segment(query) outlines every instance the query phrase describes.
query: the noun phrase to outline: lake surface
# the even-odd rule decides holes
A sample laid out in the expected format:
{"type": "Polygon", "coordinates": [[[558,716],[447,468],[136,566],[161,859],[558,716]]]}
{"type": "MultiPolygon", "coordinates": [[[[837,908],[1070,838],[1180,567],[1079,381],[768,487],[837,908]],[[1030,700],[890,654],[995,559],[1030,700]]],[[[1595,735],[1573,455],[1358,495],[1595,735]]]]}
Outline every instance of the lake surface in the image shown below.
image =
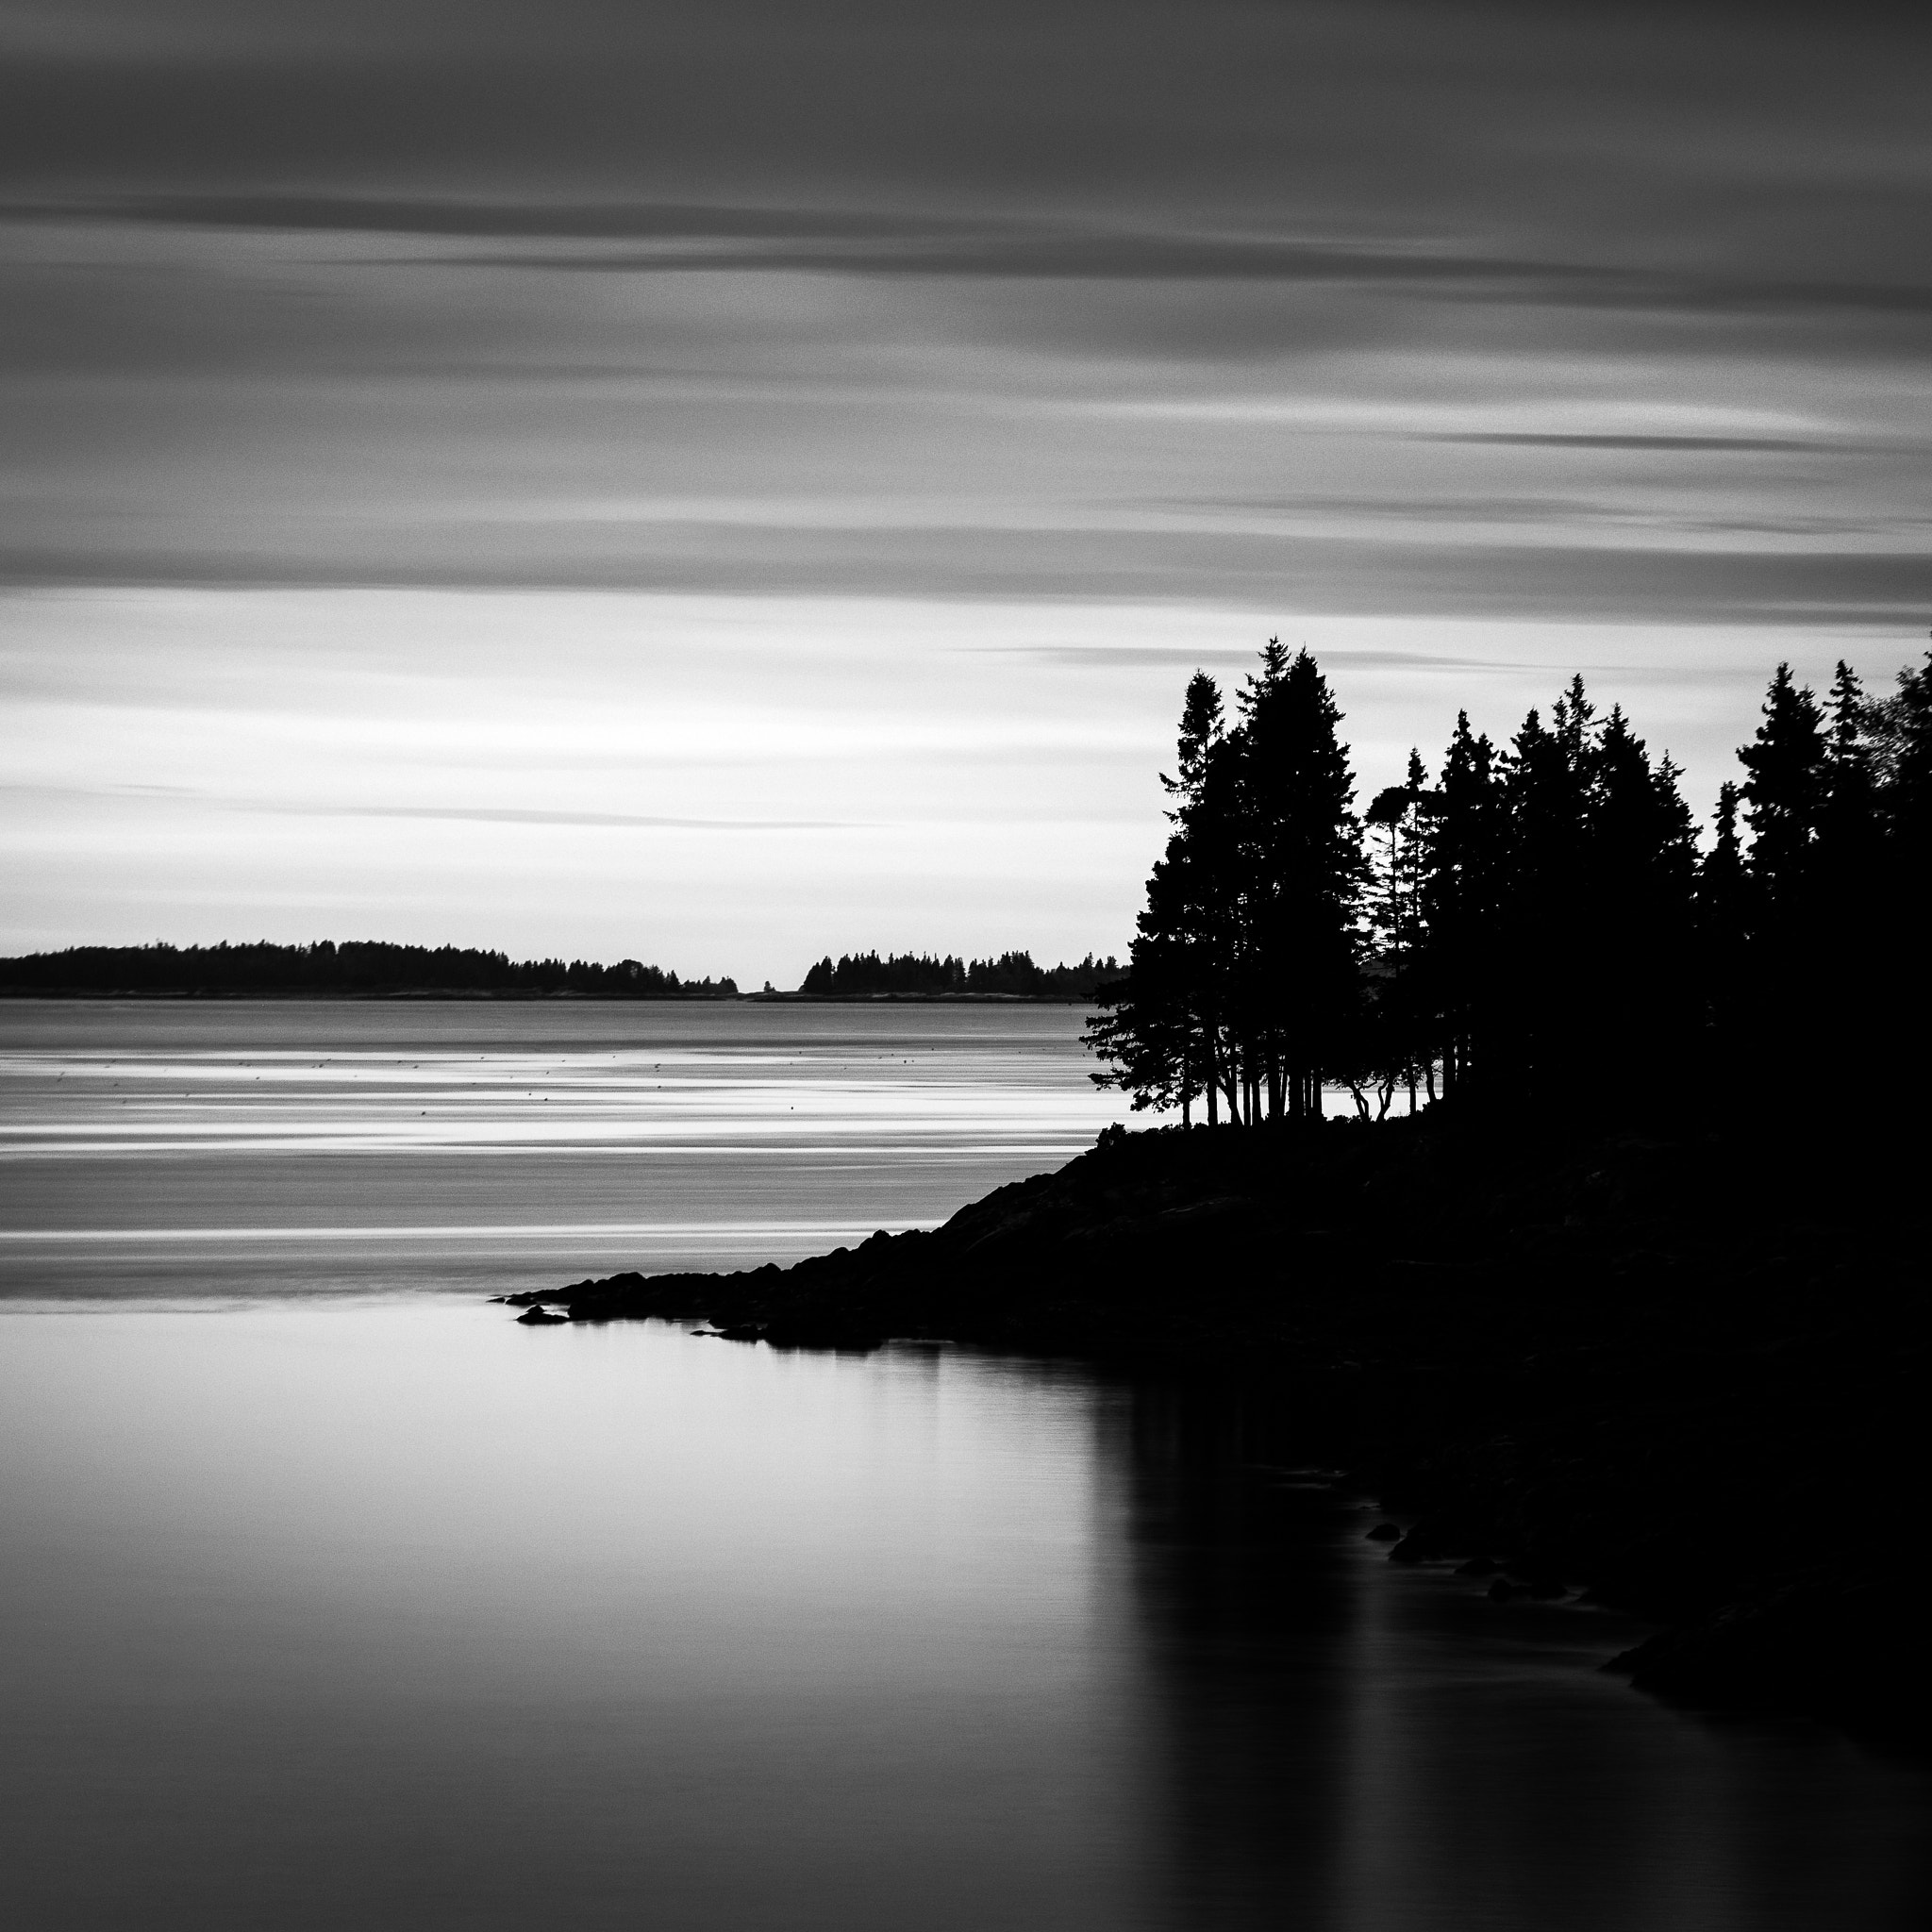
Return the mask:
{"type": "Polygon", "coordinates": [[[566,1226],[638,1248],[577,1258],[564,1274],[659,1253],[763,1256],[808,1229],[934,1219],[1094,1119],[1068,1009],[733,1009],[726,1021],[650,1011],[627,1046],[600,1031],[623,1018],[525,1008],[6,1009],[8,1293],[0,1314],[0,1923],[26,1927],[1158,1928],[1851,1928],[1919,1926],[1932,1914],[1932,1778],[1808,1724],[1713,1724],[1641,1698],[1595,1667],[1637,1633],[1576,1606],[1493,1605],[1458,1578],[1391,1566],[1363,1535],[1376,1516],[1292,1456],[1293,1423],[1232,1392],[908,1344],[866,1357],[724,1344],[660,1323],[526,1330],[480,1297],[524,1268],[552,1279],[572,1248],[566,1226]],[[676,1098],[636,1059],[605,1075],[591,1055],[684,1052],[676,1098]],[[399,1256],[356,1229],[416,1229],[399,1256]]]}
{"type": "Polygon", "coordinates": [[[1094,1063],[1078,1042],[1085,1010],[1066,1006],[769,1006],[745,1004],[0,1002],[0,1294],[213,1293],[542,1287],[624,1267],[725,1269],[788,1261],[887,1229],[934,1224],[1001,1183],[1062,1165],[1128,1108],[1088,1079],[1094,1063]]]}

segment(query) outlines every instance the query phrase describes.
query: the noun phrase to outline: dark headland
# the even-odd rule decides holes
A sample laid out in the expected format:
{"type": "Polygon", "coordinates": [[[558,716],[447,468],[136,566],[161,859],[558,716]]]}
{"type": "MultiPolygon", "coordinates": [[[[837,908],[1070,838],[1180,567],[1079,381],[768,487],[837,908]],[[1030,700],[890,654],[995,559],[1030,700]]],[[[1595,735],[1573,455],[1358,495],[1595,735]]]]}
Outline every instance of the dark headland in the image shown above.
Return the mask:
{"type": "Polygon", "coordinates": [[[1921,1149],[1855,1132],[1815,1137],[1626,1132],[1570,1137],[1451,1118],[1447,1108],[1407,1122],[1108,1134],[1063,1170],[1001,1188],[932,1231],[885,1235],[792,1266],[725,1274],[620,1275],[508,1298],[515,1306],[584,1323],[649,1316],[706,1320],[729,1340],[791,1347],[873,1348],[888,1338],[930,1338],[1084,1357],[1225,1384],[1231,1401],[1266,1404],[1307,1460],[1337,1468],[1410,1524],[1392,1559],[1455,1562],[1495,1595],[1587,1593],[1662,1626],[1625,1662],[1638,1686],[1706,1704],[1798,1707],[1899,1738],[1923,1740],[1927,1710],[1924,1601],[1914,1576],[1922,1504],[1928,1228],[1921,1149]]]}
{"type": "Polygon", "coordinates": [[[1116,1129],[1063,1171],[1000,1189],[934,1231],[885,1236],[781,1272],[614,1278],[522,1297],[528,1318],[705,1317],[728,1339],[843,1347],[917,1336],[1112,1357],[1224,1379],[1408,1523],[1393,1559],[1455,1562],[1498,1595],[1589,1593],[1662,1626],[1625,1661],[1639,1685],[1707,1702],[1796,1707],[1924,1741],[1928,1702],[1917,1558],[1926,1407],[1926,1130],[1915,1089],[1932,1048],[1921,929],[1932,863],[1932,654],[1874,699],[1842,662],[1824,704],[1781,664],[1702,841],[1669,756],[1653,756],[1619,708],[1600,715],[1579,679],[1501,746],[1459,717],[1434,777],[1421,756],[1359,815],[1340,707],[1314,659],[1271,641],[1228,714],[1211,676],[1191,679],[1180,722],[1165,841],[1123,977],[1097,987],[1088,1035],[1107,1083],[1181,1125],[1139,1135],[1116,1129]],[[1324,1122],[1325,1094],[1349,1091],[1357,1118],[1324,1122]]]}

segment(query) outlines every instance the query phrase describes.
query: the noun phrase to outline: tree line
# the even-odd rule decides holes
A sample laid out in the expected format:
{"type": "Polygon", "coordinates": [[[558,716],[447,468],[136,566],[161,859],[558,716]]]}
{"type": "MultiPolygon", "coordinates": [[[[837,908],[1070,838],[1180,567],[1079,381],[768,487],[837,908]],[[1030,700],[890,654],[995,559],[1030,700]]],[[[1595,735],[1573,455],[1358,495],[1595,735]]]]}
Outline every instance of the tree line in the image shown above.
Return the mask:
{"type": "Polygon", "coordinates": [[[1134,1106],[1241,1122],[1320,1117],[1324,1087],[1346,1087],[1362,1117],[1386,1115],[1395,1092],[1588,1108],[1624,1115],[1696,1100],[1807,1106],[1924,1043],[1928,1017],[1910,979],[1932,855],[1932,655],[1874,698],[1842,661],[1824,699],[1778,666],[1736,779],[1722,786],[1704,843],[1670,757],[1653,756],[1619,706],[1601,714],[1579,678],[1501,745],[1474,730],[1462,711],[1434,775],[1414,751],[1404,782],[1379,791],[1359,814],[1340,709],[1313,658],[1270,641],[1228,714],[1215,679],[1198,672],[1185,691],[1165,851],[1153,869],[1124,977],[1101,991],[1088,1041],[1105,1064],[1095,1079],[1131,1093],[1134,1106]]]}
{"type": "Polygon", "coordinates": [[[217,997],[378,997],[402,993],[518,996],[569,994],[591,998],[647,1000],[736,997],[739,990],[732,978],[683,980],[675,973],[628,959],[612,964],[554,958],[514,962],[505,953],[446,946],[435,948],[374,941],[338,943],[325,940],[306,946],[265,942],[179,947],[161,942],[137,947],[85,946],[0,960],[0,991],[16,993],[217,997]]]}
{"type": "Polygon", "coordinates": [[[1098,958],[1090,953],[1080,963],[1041,967],[1026,951],[1008,952],[995,958],[967,959],[952,956],[860,954],[842,956],[835,962],[828,955],[810,968],[798,991],[803,994],[826,997],[890,995],[941,996],[971,994],[1092,999],[1102,986],[1117,978],[1123,970],[1115,958],[1098,958]]]}

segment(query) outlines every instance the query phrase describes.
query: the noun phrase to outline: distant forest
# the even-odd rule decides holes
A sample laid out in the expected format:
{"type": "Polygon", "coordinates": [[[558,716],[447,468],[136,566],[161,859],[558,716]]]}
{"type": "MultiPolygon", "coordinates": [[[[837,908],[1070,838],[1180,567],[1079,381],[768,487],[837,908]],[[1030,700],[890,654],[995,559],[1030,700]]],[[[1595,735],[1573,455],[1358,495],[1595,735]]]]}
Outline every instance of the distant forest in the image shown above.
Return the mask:
{"type": "Polygon", "coordinates": [[[601,999],[648,1000],[736,997],[739,990],[731,978],[691,981],[631,959],[608,965],[578,960],[511,961],[504,953],[450,947],[431,948],[374,941],[336,943],[325,941],[304,946],[258,943],[179,948],[163,943],[136,947],[83,947],[0,960],[0,991],[15,993],[175,995],[195,997],[372,997],[441,994],[507,997],[567,994],[601,999]]]}
{"type": "Polygon", "coordinates": [[[972,994],[1091,999],[1101,985],[1118,978],[1124,969],[1111,956],[1102,960],[1090,954],[1077,964],[1041,968],[1024,950],[980,960],[910,954],[880,957],[876,952],[824,958],[810,969],[798,991],[803,994],[826,997],[895,994],[929,996],[972,994]]]}
{"type": "Polygon", "coordinates": [[[1245,1123],[1320,1116],[1324,1085],[1347,1086],[1362,1117],[1386,1115],[1396,1091],[1639,1118],[1650,1112],[1769,1108],[1784,1114],[1868,1108],[1915,1081],[1928,1037],[1923,932],[1932,872],[1932,655],[1875,698],[1842,661],[1823,701],[1780,664],[1702,849],[1671,758],[1652,756],[1620,708],[1599,715],[1580,678],[1499,746],[1459,716],[1435,773],[1412,751],[1405,782],[1378,792],[1359,815],[1340,710],[1313,658],[1270,642],[1227,718],[1216,681],[1198,673],[1186,689],[1165,854],[1154,867],[1124,980],[1098,991],[1104,1011],[1086,1036],[1106,1065],[1095,1079],[1128,1091],[1135,1105],[1245,1123]]]}

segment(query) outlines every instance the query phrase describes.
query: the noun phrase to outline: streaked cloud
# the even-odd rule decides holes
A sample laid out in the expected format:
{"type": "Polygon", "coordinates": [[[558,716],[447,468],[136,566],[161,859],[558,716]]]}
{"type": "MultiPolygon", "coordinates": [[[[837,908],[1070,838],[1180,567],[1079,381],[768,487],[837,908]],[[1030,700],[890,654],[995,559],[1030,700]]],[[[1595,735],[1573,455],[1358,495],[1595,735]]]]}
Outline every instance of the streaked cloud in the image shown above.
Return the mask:
{"type": "Polygon", "coordinates": [[[573,830],[628,828],[654,902],[698,894],[678,970],[762,971],[724,940],[1119,949],[1158,820],[1147,785],[1187,667],[1226,667],[1274,630],[1334,653],[1365,770],[1441,734],[1428,718],[1462,690],[1506,723],[1567,649],[1625,694],[1707,788],[1774,659],[1902,661],[1932,611],[1925,480],[1932,468],[1932,147],[1922,100],[1932,26],[1905,9],[1046,2],[946,5],[363,0],[291,9],[242,0],[18,0],[0,22],[0,677],[23,932],[104,932],[148,891],[213,935],[241,904],[404,920],[487,942],[639,952],[572,909],[631,890],[573,830]],[[256,809],[190,799],[208,765],[256,809]]]}

